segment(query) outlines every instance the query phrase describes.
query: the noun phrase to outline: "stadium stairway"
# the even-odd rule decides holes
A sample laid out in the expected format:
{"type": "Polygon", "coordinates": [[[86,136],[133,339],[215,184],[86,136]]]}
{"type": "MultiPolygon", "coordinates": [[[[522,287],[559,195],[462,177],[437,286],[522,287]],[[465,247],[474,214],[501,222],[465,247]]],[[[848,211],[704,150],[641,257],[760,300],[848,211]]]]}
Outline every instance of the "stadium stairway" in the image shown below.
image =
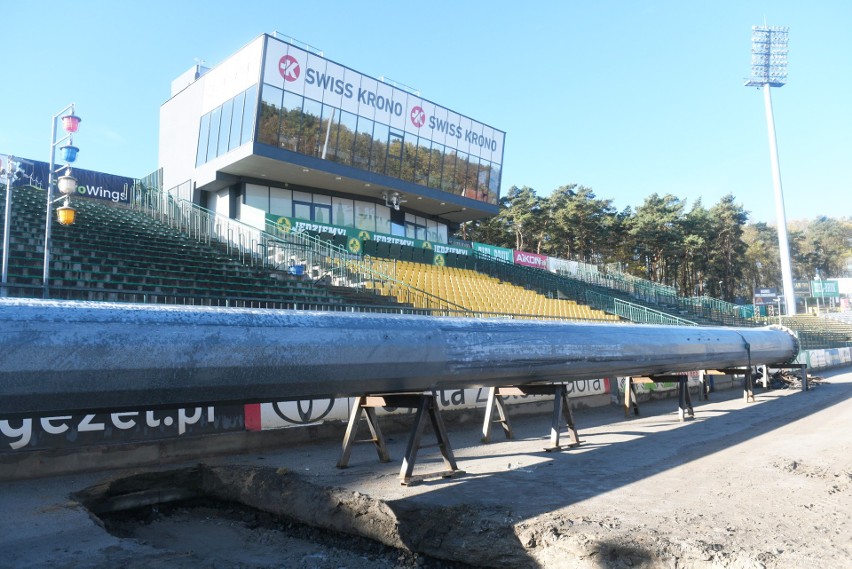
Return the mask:
{"type": "MultiPolygon", "coordinates": [[[[75,224],[67,227],[54,222],[52,226],[49,289],[51,298],[85,300],[328,310],[350,310],[360,305],[377,306],[376,295],[366,291],[342,296],[321,282],[261,266],[248,266],[231,256],[224,245],[216,242],[199,242],[145,214],[119,206],[86,199],[75,199],[72,206],[78,211],[75,224]]],[[[8,296],[41,297],[43,292],[45,190],[28,187],[15,187],[13,191],[9,261],[8,296]]],[[[382,296],[380,304],[394,306],[392,300],[382,296]]],[[[0,200],[5,203],[5,188],[0,190],[0,200]]]]}

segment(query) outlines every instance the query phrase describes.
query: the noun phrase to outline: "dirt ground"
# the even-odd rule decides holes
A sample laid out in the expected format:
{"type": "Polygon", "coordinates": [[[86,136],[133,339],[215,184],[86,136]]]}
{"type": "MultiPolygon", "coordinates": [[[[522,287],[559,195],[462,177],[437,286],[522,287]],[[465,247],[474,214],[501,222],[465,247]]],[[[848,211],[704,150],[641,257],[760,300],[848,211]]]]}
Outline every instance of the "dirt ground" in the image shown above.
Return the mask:
{"type": "MultiPolygon", "coordinates": [[[[92,474],[3,484],[0,505],[4,512],[17,512],[0,520],[0,567],[129,567],[194,569],[203,567],[410,568],[469,567],[593,568],[648,567],[749,568],[852,567],[852,370],[822,374],[826,381],[807,393],[791,390],[757,391],[757,403],[745,403],[739,390],[715,393],[709,402],[695,402],[695,421],[677,422],[676,402],[670,399],[644,403],[641,416],[625,418],[619,408],[580,409],[575,415],[583,445],[559,452],[543,452],[550,426],[549,414],[515,419],[516,440],[506,441],[496,432],[490,445],[478,444],[480,424],[453,425],[450,434],[459,466],[466,474],[457,478],[428,480],[416,486],[402,486],[397,478],[407,436],[398,434],[389,442],[393,462],[382,465],[369,445],[356,447],[348,469],[335,469],[339,445],[327,443],[286,448],[255,455],[222,457],[183,467],[193,482],[183,484],[204,495],[204,501],[154,506],[111,519],[93,516],[80,503],[83,488],[115,489],[140,474],[139,488],[150,488],[151,471],[92,474]]],[[[433,448],[422,450],[416,466],[419,474],[444,468],[433,448]]],[[[153,473],[168,478],[171,466],[153,473]]],[[[159,492],[168,497],[167,482],[159,492]]]]}

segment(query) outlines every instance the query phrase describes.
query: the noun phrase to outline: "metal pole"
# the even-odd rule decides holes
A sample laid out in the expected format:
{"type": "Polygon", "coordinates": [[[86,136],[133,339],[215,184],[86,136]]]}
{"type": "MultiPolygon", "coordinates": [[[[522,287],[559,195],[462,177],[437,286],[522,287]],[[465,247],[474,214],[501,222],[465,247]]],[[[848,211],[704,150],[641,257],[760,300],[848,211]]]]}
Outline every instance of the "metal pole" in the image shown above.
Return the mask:
{"type": "Polygon", "coordinates": [[[56,141],[56,135],[57,119],[70,109],[72,115],[74,111],[74,104],[72,103],[53,116],[51,140],[49,169],[46,202],[46,215],[45,228],[44,251],[43,274],[43,298],[49,298],[50,249],[51,227],[51,223],[52,219],[51,215],[52,193],[54,177],[55,159],[55,148],[58,143],[65,140],[67,136],[60,141],[56,141]]]}
{"type": "Polygon", "coordinates": [[[792,276],[784,205],[776,136],[769,83],[763,85],[770,151],[776,208],[777,227],[784,294],[787,311],[787,316],[796,315],[796,304],[792,276]]]}
{"type": "Polygon", "coordinates": [[[8,294],[7,284],[8,280],[9,248],[10,248],[10,228],[11,224],[10,219],[12,195],[12,185],[14,178],[14,174],[15,164],[13,156],[7,156],[7,184],[5,206],[3,243],[2,270],[2,278],[0,281],[0,297],[6,297],[8,294]]]}

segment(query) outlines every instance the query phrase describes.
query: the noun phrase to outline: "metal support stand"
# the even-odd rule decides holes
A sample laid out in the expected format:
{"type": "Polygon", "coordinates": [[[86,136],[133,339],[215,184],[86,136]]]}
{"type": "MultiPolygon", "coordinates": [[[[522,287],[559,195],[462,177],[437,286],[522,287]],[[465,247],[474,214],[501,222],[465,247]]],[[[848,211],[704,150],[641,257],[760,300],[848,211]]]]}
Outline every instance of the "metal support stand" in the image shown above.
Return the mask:
{"type": "Polygon", "coordinates": [[[700,396],[700,400],[707,401],[709,400],[709,394],[715,392],[715,385],[714,376],[725,375],[721,371],[713,369],[714,370],[705,370],[699,370],[700,396]]]}
{"type": "Polygon", "coordinates": [[[415,420],[411,430],[400,472],[400,482],[405,485],[412,484],[432,477],[450,478],[464,473],[457,466],[445,427],[440,414],[436,394],[408,394],[367,395],[359,397],[351,413],[337,466],[339,468],[347,468],[353,445],[357,442],[370,442],[374,444],[381,462],[389,462],[390,458],[384,438],[379,427],[375,410],[378,407],[390,407],[416,410],[415,420]],[[413,471],[419,449],[424,448],[420,443],[427,418],[431,422],[443,460],[448,469],[426,475],[414,475],[413,471]],[[362,412],[366,414],[367,422],[373,437],[360,441],[355,440],[362,412]]]}
{"type": "Polygon", "coordinates": [[[688,388],[688,375],[654,375],[645,377],[628,377],[625,381],[625,398],[624,405],[625,417],[629,416],[630,407],[632,398],[634,414],[639,416],[639,410],[635,385],[637,383],[677,382],[678,386],[678,415],[681,422],[694,418],[694,413],[688,388]]]}
{"type": "Polygon", "coordinates": [[[641,381],[648,378],[641,378],[625,377],[624,396],[624,413],[625,417],[628,417],[630,413],[631,405],[632,404],[634,415],[638,416],[640,413],[638,405],[638,395],[636,391],[635,382],[641,381]]]}
{"type": "Polygon", "coordinates": [[[490,434],[493,423],[499,423],[502,428],[507,439],[514,438],[506,407],[502,397],[506,396],[547,395],[553,395],[554,399],[549,447],[545,447],[545,451],[550,452],[581,445],[578,435],[564,384],[550,384],[548,385],[511,386],[489,389],[482,432],[482,443],[490,443],[490,434]],[[564,445],[560,444],[561,433],[565,428],[570,442],[564,445]],[[493,410],[496,406],[500,418],[493,421],[493,410]]]}
{"type": "Polygon", "coordinates": [[[728,368],[716,370],[720,373],[726,375],[744,375],[743,392],[743,398],[746,403],[755,402],[753,380],[752,370],[751,367],[739,367],[737,368],[728,368]]]}

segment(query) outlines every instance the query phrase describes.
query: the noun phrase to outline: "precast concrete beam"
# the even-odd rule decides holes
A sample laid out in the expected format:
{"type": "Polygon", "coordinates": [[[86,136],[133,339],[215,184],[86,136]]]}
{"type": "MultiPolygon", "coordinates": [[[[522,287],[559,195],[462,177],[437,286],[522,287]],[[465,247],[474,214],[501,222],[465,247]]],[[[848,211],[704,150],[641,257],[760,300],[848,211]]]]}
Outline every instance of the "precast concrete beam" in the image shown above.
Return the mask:
{"type": "Polygon", "coordinates": [[[798,344],[791,332],[780,327],[758,328],[689,327],[494,319],[447,318],[378,314],[168,306],[15,299],[0,299],[0,415],[212,404],[262,402],[443,389],[502,386],[788,362],[797,356],[798,344]]]}

